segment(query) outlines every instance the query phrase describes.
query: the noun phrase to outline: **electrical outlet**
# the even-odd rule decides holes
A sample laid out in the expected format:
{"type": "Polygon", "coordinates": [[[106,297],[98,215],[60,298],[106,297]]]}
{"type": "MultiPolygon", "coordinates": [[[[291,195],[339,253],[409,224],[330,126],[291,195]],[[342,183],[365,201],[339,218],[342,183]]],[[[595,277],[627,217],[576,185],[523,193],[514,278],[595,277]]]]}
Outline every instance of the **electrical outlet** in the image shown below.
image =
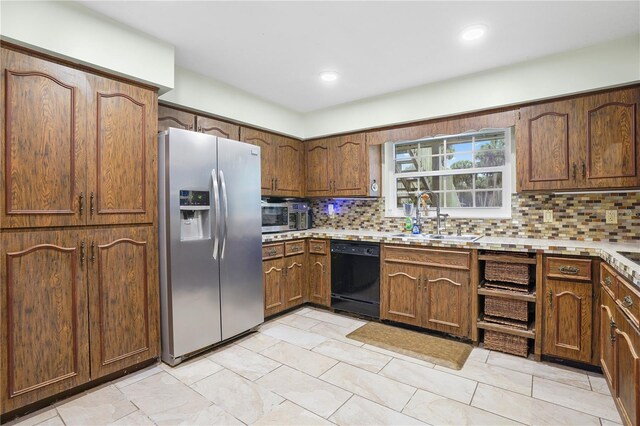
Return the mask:
{"type": "Polygon", "coordinates": [[[606,210],[606,224],[617,224],[618,222],[618,214],[617,210],[606,210]]]}
{"type": "Polygon", "coordinates": [[[545,223],[549,223],[553,222],[553,210],[543,210],[543,222],[545,223]]]}

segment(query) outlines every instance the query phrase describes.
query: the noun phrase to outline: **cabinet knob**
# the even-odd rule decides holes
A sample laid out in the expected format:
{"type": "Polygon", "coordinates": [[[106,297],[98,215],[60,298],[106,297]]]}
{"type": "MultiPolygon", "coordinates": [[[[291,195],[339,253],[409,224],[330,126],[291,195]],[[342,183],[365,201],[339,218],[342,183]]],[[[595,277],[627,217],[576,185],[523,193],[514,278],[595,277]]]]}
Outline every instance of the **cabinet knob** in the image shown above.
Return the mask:
{"type": "Polygon", "coordinates": [[[631,297],[631,296],[628,295],[624,297],[623,302],[623,307],[628,308],[632,306],[633,305],[633,301],[631,297]]]}
{"type": "Polygon", "coordinates": [[[605,276],[604,283],[606,287],[610,287],[612,283],[611,277],[609,276],[607,276],[606,278],[605,276]]]}

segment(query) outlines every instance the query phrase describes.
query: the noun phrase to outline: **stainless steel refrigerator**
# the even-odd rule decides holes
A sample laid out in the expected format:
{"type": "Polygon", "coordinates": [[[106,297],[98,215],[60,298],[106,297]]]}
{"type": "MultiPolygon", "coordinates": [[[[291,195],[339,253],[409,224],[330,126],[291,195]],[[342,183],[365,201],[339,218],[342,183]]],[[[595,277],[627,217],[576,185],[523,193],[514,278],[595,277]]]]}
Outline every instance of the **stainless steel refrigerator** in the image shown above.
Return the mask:
{"type": "Polygon", "coordinates": [[[260,147],[196,132],[172,128],[159,134],[159,240],[161,299],[162,360],[171,365],[179,364],[185,356],[247,331],[263,322],[263,294],[261,266],[260,147]]]}

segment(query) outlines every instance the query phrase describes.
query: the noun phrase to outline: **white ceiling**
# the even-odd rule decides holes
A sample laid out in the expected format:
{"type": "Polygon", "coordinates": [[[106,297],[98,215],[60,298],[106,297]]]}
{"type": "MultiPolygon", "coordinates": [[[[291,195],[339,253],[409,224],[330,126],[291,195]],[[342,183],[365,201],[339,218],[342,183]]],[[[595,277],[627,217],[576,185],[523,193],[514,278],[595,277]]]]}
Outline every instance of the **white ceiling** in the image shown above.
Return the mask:
{"type": "Polygon", "coordinates": [[[640,1],[527,1],[523,2],[441,1],[402,2],[398,1],[255,2],[177,1],[81,1],[84,5],[128,25],[175,45],[177,65],[216,79],[298,112],[307,112],[536,58],[640,33],[640,1]],[[463,44],[458,36],[464,27],[478,23],[488,25],[487,37],[477,43],[463,44]],[[324,70],[336,70],[340,75],[339,81],[329,84],[319,81],[319,73],[324,70]]]}

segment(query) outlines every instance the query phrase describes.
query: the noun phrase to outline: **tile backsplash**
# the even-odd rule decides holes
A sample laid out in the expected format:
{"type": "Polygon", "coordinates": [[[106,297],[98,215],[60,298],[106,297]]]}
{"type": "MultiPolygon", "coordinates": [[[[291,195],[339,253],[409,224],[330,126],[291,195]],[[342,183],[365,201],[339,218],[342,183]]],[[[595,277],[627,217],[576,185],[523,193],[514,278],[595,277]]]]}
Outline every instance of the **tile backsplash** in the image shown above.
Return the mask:
{"type": "MultiPolygon", "coordinates": [[[[458,226],[466,233],[483,234],[487,236],[525,238],[552,238],[576,240],[621,242],[640,239],[640,193],[627,193],[553,194],[554,193],[512,194],[512,217],[508,219],[448,219],[446,233],[454,233],[458,226]],[[606,224],[605,210],[618,210],[618,224],[606,224]],[[543,210],[553,210],[554,221],[550,223],[543,223],[543,210]]],[[[339,229],[360,229],[390,232],[402,232],[405,218],[385,217],[385,207],[384,198],[376,199],[318,199],[312,201],[314,227],[329,227],[339,229]],[[335,213],[332,217],[327,211],[329,203],[334,205],[335,213]]],[[[423,222],[428,232],[435,232],[435,219],[427,219],[423,222]]]]}

